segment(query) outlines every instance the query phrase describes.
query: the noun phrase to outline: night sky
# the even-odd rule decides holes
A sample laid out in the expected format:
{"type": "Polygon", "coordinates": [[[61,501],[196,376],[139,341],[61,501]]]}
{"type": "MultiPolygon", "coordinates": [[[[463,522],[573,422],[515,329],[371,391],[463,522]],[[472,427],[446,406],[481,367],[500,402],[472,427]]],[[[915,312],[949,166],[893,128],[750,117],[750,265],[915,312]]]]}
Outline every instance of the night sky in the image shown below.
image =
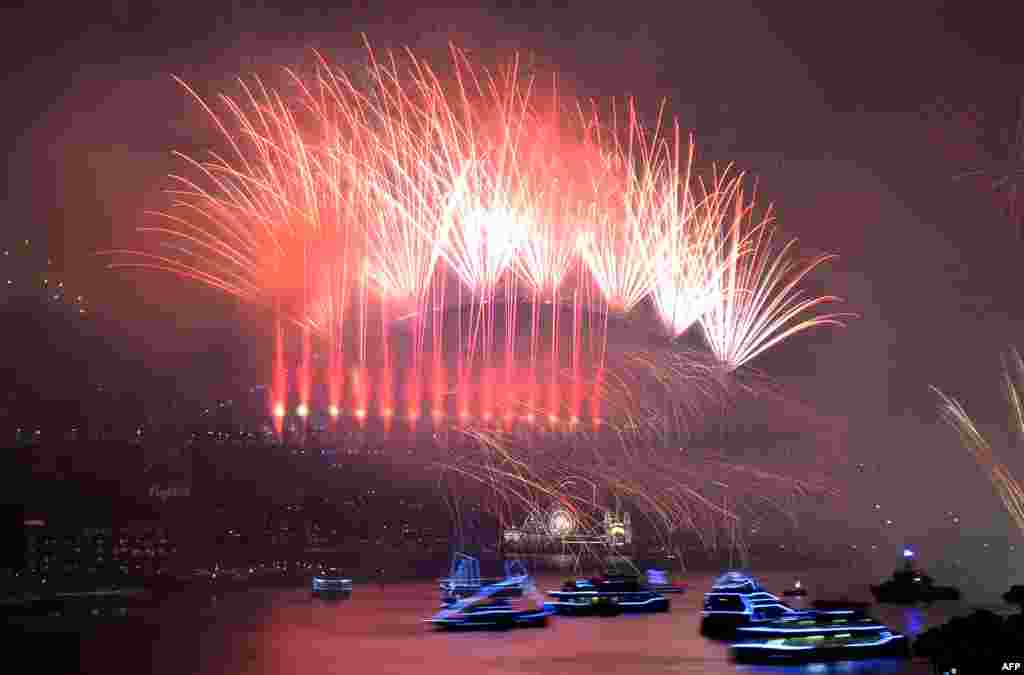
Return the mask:
{"type": "MultiPolygon", "coordinates": [[[[251,310],[238,308],[209,290],[188,288],[165,276],[106,273],[92,251],[133,241],[133,230],[159,199],[167,173],[178,168],[169,151],[194,152],[216,136],[170,76],[180,75],[206,94],[225,88],[238,73],[272,74],[277,66],[308,64],[311,46],[340,61],[362,57],[361,31],[379,48],[406,45],[431,52],[452,39],[488,61],[518,48],[557,70],[579,95],[601,97],[635,95],[650,112],[663,97],[698,142],[698,161],[731,161],[757,175],[761,197],[775,203],[780,225],[809,251],[835,250],[842,258],[813,278],[821,288],[844,297],[861,318],[845,330],[824,329],[796,338],[756,364],[823,415],[844,419],[844,447],[851,464],[864,463],[864,473],[842,469],[843,499],[821,508],[820,521],[846,520],[869,531],[891,516],[888,539],[896,547],[914,530],[919,541],[948,525],[947,512],[960,513],[965,533],[1008,534],[1011,526],[984,476],[937,418],[929,383],[961,398],[980,420],[999,428],[1007,418],[1000,394],[998,351],[1022,338],[1017,279],[1024,242],[984,182],[953,182],[958,171],[1003,159],[1024,84],[1024,50],[1010,3],[785,3],[744,1],[655,3],[573,3],[562,9],[524,2],[471,10],[403,7],[375,1],[350,10],[285,1],[79,3],[66,10],[43,4],[4,14],[4,104],[0,109],[7,174],[1,242],[13,246],[27,238],[45,244],[55,272],[87,297],[93,310],[156,371],[212,348],[260,355],[263,333],[251,310]]],[[[1024,471],[1024,463],[1004,453],[1010,465],[1024,471]]]]}

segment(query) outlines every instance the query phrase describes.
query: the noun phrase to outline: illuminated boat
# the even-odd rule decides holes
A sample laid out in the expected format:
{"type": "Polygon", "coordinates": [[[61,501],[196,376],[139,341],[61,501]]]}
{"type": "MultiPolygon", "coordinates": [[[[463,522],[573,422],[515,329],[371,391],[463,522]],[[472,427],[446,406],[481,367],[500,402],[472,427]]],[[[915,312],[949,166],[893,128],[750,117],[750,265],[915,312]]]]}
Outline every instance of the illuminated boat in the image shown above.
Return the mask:
{"type": "Polygon", "coordinates": [[[710,592],[705,593],[702,624],[702,634],[713,634],[730,631],[737,626],[766,623],[789,617],[797,617],[807,615],[810,611],[795,609],[774,595],[764,590],[755,578],[732,570],[716,579],[710,592]]]}
{"type": "Polygon", "coordinates": [[[332,596],[347,595],[351,593],[352,589],[352,581],[348,578],[344,578],[336,568],[325,568],[313,577],[312,582],[312,594],[315,596],[332,596]]]}
{"type": "Polygon", "coordinates": [[[549,591],[548,595],[552,598],[546,605],[559,614],[572,615],[612,615],[627,612],[667,612],[670,608],[670,600],[662,594],[643,585],[636,576],[607,576],[591,579],[578,579],[567,581],[560,591],[549,591]]]}
{"type": "Polygon", "coordinates": [[[509,629],[519,627],[544,627],[554,611],[546,606],[529,581],[513,577],[484,587],[476,594],[459,600],[442,610],[426,621],[441,630],[509,629]]]}
{"type": "MultiPolygon", "coordinates": [[[[501,579],[485,579],[480,576],[480,567],[477,559],[462,553],[456,553],[453,559],[449,576],[440,580],[441,602],[443,607],[452,605],[463,599],[475,596],[480,593],[482,589],[500,582],[513,582],[517,580],[524,581],[530,577],[520,560],[508,560],[505,564],[505,577],[501,579]]],[[[503,591],[504,597],[515,597],[522,594],[522,584],[509,583],[503,591]]]]}
{"type": "Polygon", "coordinates": [[[891,631],[888,627],[863,613],[853,610],[827,611],[755,625],[737,627],[737,641],[730,646],[733,658],[740,662],[802,661],[806,662],[885,657],[905,657],[909,655],[909,645],[905,636],[891,631]]]}
{"type": "Polygon", "coordinates": [[[674,584],[669,581],[667,573],[661,570],[651,569],[646,571],[647,584],[647,588],[652,591],[663,594],[680,594],[685,593],[688,588],[687,584],[674,584]]]}

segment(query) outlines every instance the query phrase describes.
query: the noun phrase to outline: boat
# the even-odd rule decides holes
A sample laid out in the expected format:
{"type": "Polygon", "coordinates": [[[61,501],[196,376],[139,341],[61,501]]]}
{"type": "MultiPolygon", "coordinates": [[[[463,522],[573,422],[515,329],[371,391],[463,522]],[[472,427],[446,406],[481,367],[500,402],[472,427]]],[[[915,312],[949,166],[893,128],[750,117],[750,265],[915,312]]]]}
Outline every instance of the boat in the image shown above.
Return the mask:
{"type": "Polygon", "coordinates": [[[669,581],[666,571],[654,569],[646,570],[647,588],[658,593],[665,594],[680,594],[685,593],[688,588],[687,584],[674,584],[669,581]]]}
{"type": "Polygon", "coordinates": [[[588,579],[576,579],[565,582],[560,590],[547,593],[552,599],[546,604],[558,614],[573,615],[613,615],[625,612],[666,612],[670,610],[670,600],[661,593],[645,586],[636,576],[623,575],[607,576],[588,579]]]}
{"type": "Polygon", "coordinates": [[[794,608],[763,588],[757,580],[750,576],[736,571],[730,571],[717,578],[710,592],[705,593],[701,631],[706,635],[729,632],[738,626],[765,623],[789,617],[805,616],[809,611],[794,608]]]}
{"type": "Polygon", "coordinates": [[[322,597],[342,596],[350,594],[352,590],[352,580],[348,578],[343,577],[340,571],[336,568],[325,568],[312,577],[312,595],[322,597]]]}
{"type": "MultiPolygon", "coordinates": [[[[479,561],[474,557],[461,553],[456,553],[453,558],[449,576],[440,580],[439,585],[441,593],[441,603],[443,607],[451,606],[462,599],[472,597],[480,593],[482,589],[500,582],[518,579],[522,580],[530,578],[524,566],[519,560],[512,559],[505,562],[505,576],[501,579],[494,578],[486,579],[481,577],[479,561]]],[[[514,597],[522,594],[522,589],[511,583],[503,592],[508,597],[514,597]]]]}
{"type": "Polygon", "coordinates": [[[440,630],[451,630],[508,629],[520,627],[544,627],[554,611],[547,607],[529,579],[513,577],[482,587],[475,595],[461,598],[425,621],[440,630]]]}
{"type": "Polygon", "coordinates": [[[783,597],[803,597],[808,595],[807,590],[802,585],[801,580],[795,580],[794,585],[790,588],[783,591],[783,597]]]}
{"type": "Polygon", "coordinates": [[[855,610],[837,610],[833,611],[816,611],[812,614],[753,625],[741,626],[736,629],[737,641],[731,645],[732,657],[739,662],[764,662],[791,661],[807,662],[886,657],[909,657],[909,643],[904,635],[891,631],[888,627],[862,612],[855,610]]]}
{"type": "Polygon", "coordinates": [[[914,567],[911,556],[905,556],[905,566],[901,569],[897,569],[889,579],[880,584],[871,586],[871,591],[877,602],[897,604],[912,604],[918,602],[930,602],[940,600],[959,600],[960,592],[957,588],[950,586],[936,586],[931,577],[914,567]]]}

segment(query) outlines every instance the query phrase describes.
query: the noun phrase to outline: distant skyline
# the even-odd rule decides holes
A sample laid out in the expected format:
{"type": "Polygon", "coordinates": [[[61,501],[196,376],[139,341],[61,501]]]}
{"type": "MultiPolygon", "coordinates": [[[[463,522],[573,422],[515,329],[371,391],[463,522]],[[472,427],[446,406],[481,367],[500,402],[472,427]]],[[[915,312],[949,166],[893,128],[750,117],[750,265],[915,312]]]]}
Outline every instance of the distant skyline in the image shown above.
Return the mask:
{"type": "MultiPolygon", "coordinates": [[[[200,151],[214,136],[199,111],[169,76],[180,75],[209,95],[231,86],[232,78],[245,73],[273,74],[279,66],[307,63],[311,46],[337,57],[361,56],[361,30],[378,49],[405,44],[436,51],[450,38],[491,59],[518,49],[534,52],[581,94],[602,97],[635,95],[649,112],[665,97],[685,128],[695,130],[698,162],[731,161],[756,175],[761,200],[774,202],[780,226],[808,251],[835,251],[841,258],[813,275],[816,286],[846,298],[846,308],[862,316],[845,329],[818,329],[781,346],[753,363],[822,416],[846,419],[843,444],[850,466],[839,469],[843,497],[808,510],[809,529],[847,520],[853,528],[874,528],[894,542],[938,527],[947,511],[961,512],[971,531],[1013,533],[995,495],[951,429],[938,422],[931,383],[962,400],[983,424],[998,426],[1005,416],[999,389],[999,351],[1024,337],[1016,276],[1024,246],[985,184],[952,181],[961,170],[999,158],[1024,87],[1024,52],[1009,5],[935,2],[765,7],[741,1],[599,9],[586,3],[562,10],[492,6],[472,10],[384,7],[344,10],[255,2],[108,3],[108,7],[71,9],[56,18],[42,5],[9,14],[8,29],[34,40],[5,43],[6,88],[17,93],[0,113],[8,161],[0,249],[27,238],[43,242],[59,276],[89,299],[96,342],[122,345],[124,359],[199,395],[235,368],[269,371],[269,329],[258,311],[162,275],[107,272],[93,251],[133,238],[145,210],[159,202],[167,173],[180,169],[170,150],[200,151]],[[897,526],[871,513],[875,494],[897,526]],[[870,478],[856,475],[857,462],[876,468],[870,478]]],[[[1013,467],[1024,468],[1008,447],[1003,458],[1013,467]]],[[[7,352],[11,367],[19,366],[17,353],[7,352]]],[[[21,339],[40,339],[26,328],[21,339]]]]}

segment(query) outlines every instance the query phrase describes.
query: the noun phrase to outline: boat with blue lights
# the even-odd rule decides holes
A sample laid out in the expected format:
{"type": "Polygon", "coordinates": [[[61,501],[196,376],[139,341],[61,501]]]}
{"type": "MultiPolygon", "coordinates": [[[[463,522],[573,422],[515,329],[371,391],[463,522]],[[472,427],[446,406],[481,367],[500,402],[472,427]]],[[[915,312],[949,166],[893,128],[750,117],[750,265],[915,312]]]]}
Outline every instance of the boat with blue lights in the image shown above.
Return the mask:
{"type": "Polygon", "coordinates": [[[325,597],[346,596],[352,592],[352,580],[344,577],[338,569],[334,568],[324,568],[312,578],[312,595],[316,597],[325,597]]]}
{"type": "Polygon", "coordinates": [[[529,576],[523,564],[518,560],[513,559],[505,561],[505,576],[501,579],[496,578],[486,579],[481,577],[479,561],[474,557],[461,553],[456,553],[453,558],[449,576],[440,580],[441,603],[443,607],[452,605],[463,599],[475,596],[483,589],[500,582],[509,582],[502,588],[503,597],[515,597],[522,594],[523,588],[516,584],[515,580],[527,580],[529,576]]]}
{"type": "Polygon", "coordinates": [[[741,626],[736,628],[737,641],[731,645],[732,657],[739,662],[813,662],[885,657],[909,657],[909,643],[904,635],[891,631],[888,627],[863,612],[851,610],[820,611],[756,625],[741,626]]]}
{"type": "Polygon", "coordinates": [[[482,587],[475,595],[461,598],[425,621],[440,630],[502,630],[521,627],[543,627],[547,625],[548,619],[554,612],[551,608],[546,607],[542,597],[536,591],[529,579],[510,578],[482,587]]]}
{"type": "Polygon", "coordinates": [[[688,589],[688,584],[677,584],[670,581],[666,572],[662,570],[652,569],[646,570],[646,585],[649,590],[663,594],[680,594],[685,593],[688,589]]]}
{"type": "Polygon", "coordinates": [[[762,624],[790,617],[798,617],[808,614],[808,610],[795,609],[773,594],[765,590],[755,578],[740,572],[730,571],[717,578],[709,592],[705,593],[701,631],[706,635],[728,632],[737,627],[748,624],[762,624]]]}
{"type": "Polygon", "coordinates": [[[607,575],[602,577],[568,580],[559,591],[548,591],[550,598],[546,606],[563,615],[614,615],[626,612],[666,612],[670,610],[670,600],[661,593],[650,588],[643,584],[638,577],[626,575],[607,575]]]}

